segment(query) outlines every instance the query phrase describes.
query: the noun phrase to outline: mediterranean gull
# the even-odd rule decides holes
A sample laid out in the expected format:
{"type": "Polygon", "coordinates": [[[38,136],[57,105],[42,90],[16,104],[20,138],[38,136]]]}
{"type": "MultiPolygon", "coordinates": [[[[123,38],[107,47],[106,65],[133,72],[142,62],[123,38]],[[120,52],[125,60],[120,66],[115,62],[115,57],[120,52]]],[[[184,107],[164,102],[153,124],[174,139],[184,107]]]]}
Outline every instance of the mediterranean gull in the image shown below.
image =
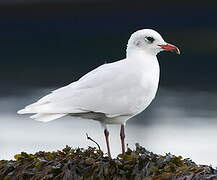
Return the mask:
{"type": "Polygon", "coordinates": [[[120,134],[122,151],[123,155],[125,152],[125,135],[124,128],[127,120],[138,114],[147,108],[154,98],[158,88],[160,70],[156,55],[163,50],[170,51],[180,54],[179,49],[173,45],[165,42],[159,33],[151,29],[144,29],[136,31],[132,34],[128,42],[126,52],[126,58],[113,63],[104,64],[93,70],[82,77],[78,80],[66,86],[53,91],[36,102],[19,111],[18,114],[32,113],[36,115],[31,116],[31,118],[38,121],[48,122],[65,116],[72,116],[87,119],[91,119],[99,121],[103,125],[107,148],[108,156],[111,157],[109,142],[109,132],[107,128],[107,124],[121,124],[120,134]]]}

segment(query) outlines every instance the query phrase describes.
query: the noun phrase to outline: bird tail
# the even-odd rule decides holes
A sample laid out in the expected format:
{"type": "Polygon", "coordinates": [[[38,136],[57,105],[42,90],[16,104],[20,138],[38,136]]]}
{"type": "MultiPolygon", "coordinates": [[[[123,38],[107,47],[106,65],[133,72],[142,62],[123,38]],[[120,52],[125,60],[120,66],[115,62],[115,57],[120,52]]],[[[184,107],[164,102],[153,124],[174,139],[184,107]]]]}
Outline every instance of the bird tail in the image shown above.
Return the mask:
{"type": "Polygon", "coordinates": [[[43,114],[39,113],[37,114],[36,114],[30,117],[31,118],[37,121],[46,122],[48,122],[65,116],[68,114],[43,114]]]}
{"type": "Polygon", "coordinates": [[[26,107],[25,108],[18,111],[16,112],[19,114],[27,114],[31,113],[36,114],[30,117],[31,118],[37,121],[48,122],[62,117],[67,115],[67,113],[41,113],[37,111],[41,110],[41,106],[40,105],[38,106],[35,104],[31,104],[33,105],[30,105],[26,107]]]}

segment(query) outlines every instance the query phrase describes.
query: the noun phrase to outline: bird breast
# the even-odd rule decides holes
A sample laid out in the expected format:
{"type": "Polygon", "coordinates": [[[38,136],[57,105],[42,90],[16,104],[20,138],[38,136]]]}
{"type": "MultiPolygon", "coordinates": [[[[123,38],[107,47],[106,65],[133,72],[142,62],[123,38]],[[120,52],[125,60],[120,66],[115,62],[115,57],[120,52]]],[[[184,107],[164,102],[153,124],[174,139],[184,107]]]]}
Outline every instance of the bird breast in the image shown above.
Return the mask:
{"type": "Polygon", "coordinates": [[[148,107],[149,104],[151,103],[155,96],[158,88],[159,78],[159,74],[160,70],[159,69],[159,65],[157,60],[153,60],[152,62],[144,63],[144,65],[141,65],[137,70],[137,76],[138,74],[139,78],[134,78],[138,80],[137,83],[136,87],[134,87],[134,103],[132,103],[132,107],[131,107],[134,114],[138,114],[139,113],[148,107]]]}

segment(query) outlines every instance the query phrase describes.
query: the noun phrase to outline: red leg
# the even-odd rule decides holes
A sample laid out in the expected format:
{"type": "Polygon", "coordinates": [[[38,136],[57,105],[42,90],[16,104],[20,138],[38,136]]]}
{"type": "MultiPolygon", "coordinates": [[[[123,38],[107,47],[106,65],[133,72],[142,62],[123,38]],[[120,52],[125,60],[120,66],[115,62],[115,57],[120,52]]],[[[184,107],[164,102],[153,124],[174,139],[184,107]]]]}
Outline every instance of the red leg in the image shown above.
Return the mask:
{"type": "Polygon", "coordinates": [[[104,133],[106,141],[107,149],[109,158],[110,157],[111,159],[111,156],[109,144],[109,130],[108,132],[107,128],[105,128],[104,133]]]}
{"type": "Polygon", "coordinates": [[[124,124],[121,125],[120,134],[121,142],[122,150],[122,154],[126,153],[125,152],[125,137],[124,124]]]}

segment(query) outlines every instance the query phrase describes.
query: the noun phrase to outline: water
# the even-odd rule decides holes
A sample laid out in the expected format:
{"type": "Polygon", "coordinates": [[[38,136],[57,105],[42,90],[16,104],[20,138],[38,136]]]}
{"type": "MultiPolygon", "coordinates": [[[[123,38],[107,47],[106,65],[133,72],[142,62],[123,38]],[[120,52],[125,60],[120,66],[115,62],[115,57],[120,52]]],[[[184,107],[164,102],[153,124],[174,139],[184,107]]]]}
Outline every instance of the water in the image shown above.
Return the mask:
{"type": "MultiPolygon", "coordinates": [[[[177,155],[181,155],[186,158],[191,157],[196,163],[217,166],[217,157],[216,153],[217,145],[217,113],[216,109],[217,105],[217,94],[213,92],[179,90],[160,88],[157,96],[155,100],[147,110],[133,119],[128,121],[126,128],[126,141],[130,148],[135,148],[134,144],[137,142],[144,146],[149,150],[161,154],[169,152],[177,155]]],[[[99,143],[102,149],[106,150],[104,141],[103,130],[98,122],[67,117],[47,123],[43,123],[31,120],[25,115],[17,115],[15,111],[32,102],[38,98],[50,92],[50,89],[37,89],[29,91],[25,95],[1,97],[0,100],[0,159],[12,159],[14,155],[23,151],[33,153],[40,150],[51,151],[63,148],[67,145],[74,147],[81,147],[94,146],[96,145],[86,139],[86,133],[99,143]]],[[[109,128],[111,136],[111,146],[113,157],[121,152],[119,136],[119,126],[111,125],[109,128]]]]}

